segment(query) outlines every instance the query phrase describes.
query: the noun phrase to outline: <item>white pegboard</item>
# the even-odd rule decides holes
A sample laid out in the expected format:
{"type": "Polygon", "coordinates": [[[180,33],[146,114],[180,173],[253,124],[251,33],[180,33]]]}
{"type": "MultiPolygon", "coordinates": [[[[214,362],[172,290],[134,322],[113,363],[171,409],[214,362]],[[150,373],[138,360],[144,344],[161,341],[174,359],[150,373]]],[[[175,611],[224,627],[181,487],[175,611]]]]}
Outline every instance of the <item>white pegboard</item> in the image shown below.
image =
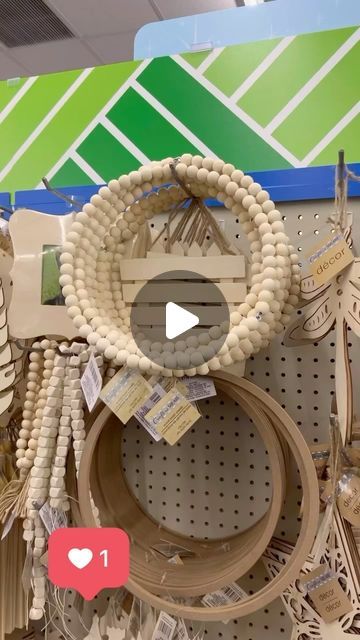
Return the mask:
{"type": "MultiPolygon", "coordinates": [[[[256,521],[265,511],[271,492],[271,480],[263,445],[251,423],[238,409],[233,401],[221,395],[199,404],[204,418],[174,447],[150,441],[145,432],[131,423],[124,431],[123,460],[128,482],[142,505],[165,526],[196,537],[220,537],[233,534],[256,521]]],[[[318,344],[292,349],[285,348],[280,338],[276,339],[268,350],[259,353],[247,363],[246,376],[273,396],[291,415],[309,444],[328,441],[328,419],[334,384],[334,362],[335,354],[334,331],[318,344]]],[[[279,599],[253,616],[223,624],[208,624],[204,630],[204,637],[209,640],[290,640],[293,627],[279,599]]],[[[333,210],[331,201],[310,201],[298,203],[284,203],[279,207],[286,221],[286,230],[300,254],[311,243],[315,244],[333,210]]],[[[295,541],[299,526],[301,487],[298,483],[298,471],[293,468],[289,477],[287,498],[276,534],[285,540],[295,541]]],[[[219,220],[225,220],[225,233],[248,257],[249,251],[238,221],[230,214],[218,208],[214,213],[219,220]]],[[[239,584],[250,594],[262,588],[268,579],[262,564],[258,563],[239,584]]],[[[360,369],[359,344],[348,332],[354,379],[359,379],[360,369]]],[[[68,598],[66,610],[70,626],[77,639],[85,636],[79,627],[77,614],[70,608],[72,598],[68,598]]],[[[353,201],[349,204],[354,214],[354,245],[359,247],[360,227],[357,223],[360,201],[353,201]]],[[[100,601],[104,607],[104,598],[100,597],[86,607],[98,613],[100,601]]],[[[48,636],[53,640],[59,640],[59,633],[51,630],[48,636]]],[[[155,225],[160,228],[164,219],[159,215],[155,225]]],[[[94,630],[89,637],[100,637],[94,630]]],[[[122,638],[118,632],[110,637],[122,638]]]]}
{"type": "Polygon", "coordinates": [[[174,447],[163,441],[157,444],[135,420],[130,421],[124,430],[122,457],[128,483],[136,496],[154,518],[165,527],[196,538],[214,539],[241,533],[260,520],[269,508],[272,492],[271,470],[264,445],[256,429],[237,404],[226,395],[219,393],[217,397],[199,401],[198,407],[202,417],[189,432],[186,438],[182,438],[174,447]]]}

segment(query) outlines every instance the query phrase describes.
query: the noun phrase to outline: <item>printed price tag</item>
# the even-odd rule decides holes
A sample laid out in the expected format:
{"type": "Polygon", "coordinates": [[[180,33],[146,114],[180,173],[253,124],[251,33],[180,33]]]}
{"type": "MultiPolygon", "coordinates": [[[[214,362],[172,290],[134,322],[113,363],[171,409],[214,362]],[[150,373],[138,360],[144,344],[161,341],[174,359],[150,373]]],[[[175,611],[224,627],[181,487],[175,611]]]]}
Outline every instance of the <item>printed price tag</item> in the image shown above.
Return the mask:
{"type": "Polygon", "coordinates": [[[65,528],[68,526],[67,517],[66,513],[57,509],[51,507],[48,501],[39,509],[39,515],[43,523],[49,534],[53,533],[56,529],[65,528]]]}
{"type": "Polygon", "coordinates": [[[337,500],[337,504],[341,515],[355,527],[360,527],[360,479],[356,474],[349,473],[342,476],[338,484],[339,494],[337,500]]]}
{"type": "Polygon", "coordinates": [[[14,512],[12,512],[7,518],[3,527],[3,529],[1,537],[1,541],[5,539],[9,533],[13,525],[16,518],[16,516],[14,512]]]}
{"type": "Polygon", "coordinates": [[[152,636],[152,640],[171,640],[175,632],[177,625],[177,621],[166,613],[162,611],[159,616],[152,636]]]}
{"type": "Polygon", "coordinates": [[[155,441],[159,441],[163,438],[154,427],[150,424],[146,418],[147,413],[160,401],[160,399],[166,395],[166,392],[163,387],[158,384],[156,384],[153,389],[153,392],[144,405],[139,408],[134,415],[138,422],[148,431],[155,441]]]}
{"type": "Polygon", "coordinates": [[[306,256],[310,269],[315,281],[319,286],[329,281],[354,261],[354,256],[341,233],[337,232],[328,236],[320,243],[314,246],[310,252],[306,256]]]}
{"type": "Polygon", "coordinates": [[[140,373],[133,369],[123,369],[115,375],[101,391],[100,396],[103,401],[125,425],[136,412],[147,400],[152,392],[151,386],[140,373]]]}
{"type": "Polygon", "coordinates": [[[352,611],[352,605],[350,601],[335,575],[331,570],[328,565],[324,564],[303,576],[300,580],[308,590],[308,594],[313,603],[315,608],[324,621],[329,623],[352,611]]]}
{"type": "Polygon", "coordinates": [[[175,386],[175,380],[173,377],[169,377],[153,375],[149,380],[149,384],[154,387],[155,385],[159,385],[167,392],[175,386]]]}
{"type": "Polygon", "coordinates": [[[91,354],[89,360],[82,377],[80,382],[89,411],[92,411],[96,403],[101,391],[102,385],[102,377],[97,364],[95,358],[93,354],[91,354]]]}
{"type": "Polygon", "coordinates": [[[214,383],[212,379],[204,376],[196,376],[192,377],[184,377],[180,379],[181,383],[186,387],[186,398],[189,402],[193,402],[210,397],[216,396],[217,395],[214,383]]]}
{"type": "Polygon", "coordinates": [[[149,423],[158,431],[170,445],[174,445],[191,427],[201,416],[195,407],[176,389],[171,389],[146,416],[149,423]]]}

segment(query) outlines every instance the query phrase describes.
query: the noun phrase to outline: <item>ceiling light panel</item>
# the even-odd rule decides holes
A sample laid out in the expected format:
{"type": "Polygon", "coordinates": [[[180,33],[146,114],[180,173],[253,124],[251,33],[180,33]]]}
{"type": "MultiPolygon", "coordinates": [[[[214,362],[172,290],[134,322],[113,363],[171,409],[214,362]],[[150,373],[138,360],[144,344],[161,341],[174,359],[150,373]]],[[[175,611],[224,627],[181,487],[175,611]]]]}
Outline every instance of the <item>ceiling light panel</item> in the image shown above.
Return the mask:
{"type": "Polygon", "coordinates": [[[58,15],[81,37],[96,36],[126,32],[136,30],[143,25],[149,22],[156,21],[157,17],[147,0],[47,0],[47,2],[58,15]]]}

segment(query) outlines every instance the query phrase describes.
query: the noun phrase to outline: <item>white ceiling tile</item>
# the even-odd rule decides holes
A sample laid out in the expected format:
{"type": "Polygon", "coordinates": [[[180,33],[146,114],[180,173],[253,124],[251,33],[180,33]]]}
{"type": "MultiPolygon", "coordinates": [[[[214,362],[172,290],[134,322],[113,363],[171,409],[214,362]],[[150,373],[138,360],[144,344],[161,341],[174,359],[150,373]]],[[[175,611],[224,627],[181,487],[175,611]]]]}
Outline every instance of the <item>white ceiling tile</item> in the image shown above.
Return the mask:
{"type": "Polygon", "coordinates": [[[77,35],[84,36],[94,36],[132,31],[136,30],[148,22],[156,21],[157,17],[147,0],[47,0],[47,4],[65,21],[67,25],[75,31],[77,35]]]}
{"type": "Polygon", "coordinates": [[[12,50],[14,57],[29,70],[31,75],[55,72],[70,69],[84,68],[99,65],[99,60],[96,55],[89,50],[81,41],[75,40],[64,40],[25,47],[18,47],[12,50]]]}
{"type": "Polygon", "coordinates": [[[86,39],[86,41],[90,47],[100,58],[104,64],[129,60],[133,59],[135,31],[129,31],[129,32],[113,35],[105,35],[97,37],[91,37],[86,39]]]}
{"type": "Polygon", "coordinates": [[[5,80],[13,78],[26,76],[29,75],[27,70],[20,64],[15,61],[11,58],[6,55],[1,49],[0,51],[0,80],[5,80]]]}
{"type": "Polygon", "coordinates": [[[162,0],[155,0],[156,4],[164,17],[167,19],[183,16],[194,15],[200,13],[232,8],[236,7],[236,3],[235,0],[162,0]]]}

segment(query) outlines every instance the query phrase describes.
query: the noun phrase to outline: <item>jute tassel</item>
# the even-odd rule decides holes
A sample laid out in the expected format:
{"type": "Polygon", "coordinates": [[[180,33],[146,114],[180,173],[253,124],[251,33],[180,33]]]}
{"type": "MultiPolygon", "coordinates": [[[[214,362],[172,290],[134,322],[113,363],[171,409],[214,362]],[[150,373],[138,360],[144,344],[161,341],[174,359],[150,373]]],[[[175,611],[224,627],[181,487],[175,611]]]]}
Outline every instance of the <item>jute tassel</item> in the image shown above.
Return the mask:
{"type": "Polygon", "coordinates": [[[26,512],[26,502],[29,484],[30,476],[27,476],[25,480],[13,479],[5,486],[0,495],[0,522],[4,523],[10,513],[14,513],[15,517],[25,518],[26,512]]]}
{"type": "Polygon", "coordinates": [[[194,242],[201,246],[204,242],[208,234],[219,248],[222,254],[227,254],[234,255],[235,253],[231,247],[230,243],[222,231],[218,223],[208,208],[200,197],[195,196],[183,181],[178,175],[176,169],[177,161],[170,165],[173,177],[175,181],[182,189],[185,195],[184,200],[178,203],[169,216],[167,223],[164,228],[156,238],[152,245],[156,244],[166,231],[167,235],[166,252],[171,254],[171,246],[176,242],[181,241],[190,247],[194,242]],[[175,231],[171,231],[172,224],[180,212],[181,217],[174,230],[175,231]],[[189,207],[184,210],[183,207],[189,201],[189,207]]]}

